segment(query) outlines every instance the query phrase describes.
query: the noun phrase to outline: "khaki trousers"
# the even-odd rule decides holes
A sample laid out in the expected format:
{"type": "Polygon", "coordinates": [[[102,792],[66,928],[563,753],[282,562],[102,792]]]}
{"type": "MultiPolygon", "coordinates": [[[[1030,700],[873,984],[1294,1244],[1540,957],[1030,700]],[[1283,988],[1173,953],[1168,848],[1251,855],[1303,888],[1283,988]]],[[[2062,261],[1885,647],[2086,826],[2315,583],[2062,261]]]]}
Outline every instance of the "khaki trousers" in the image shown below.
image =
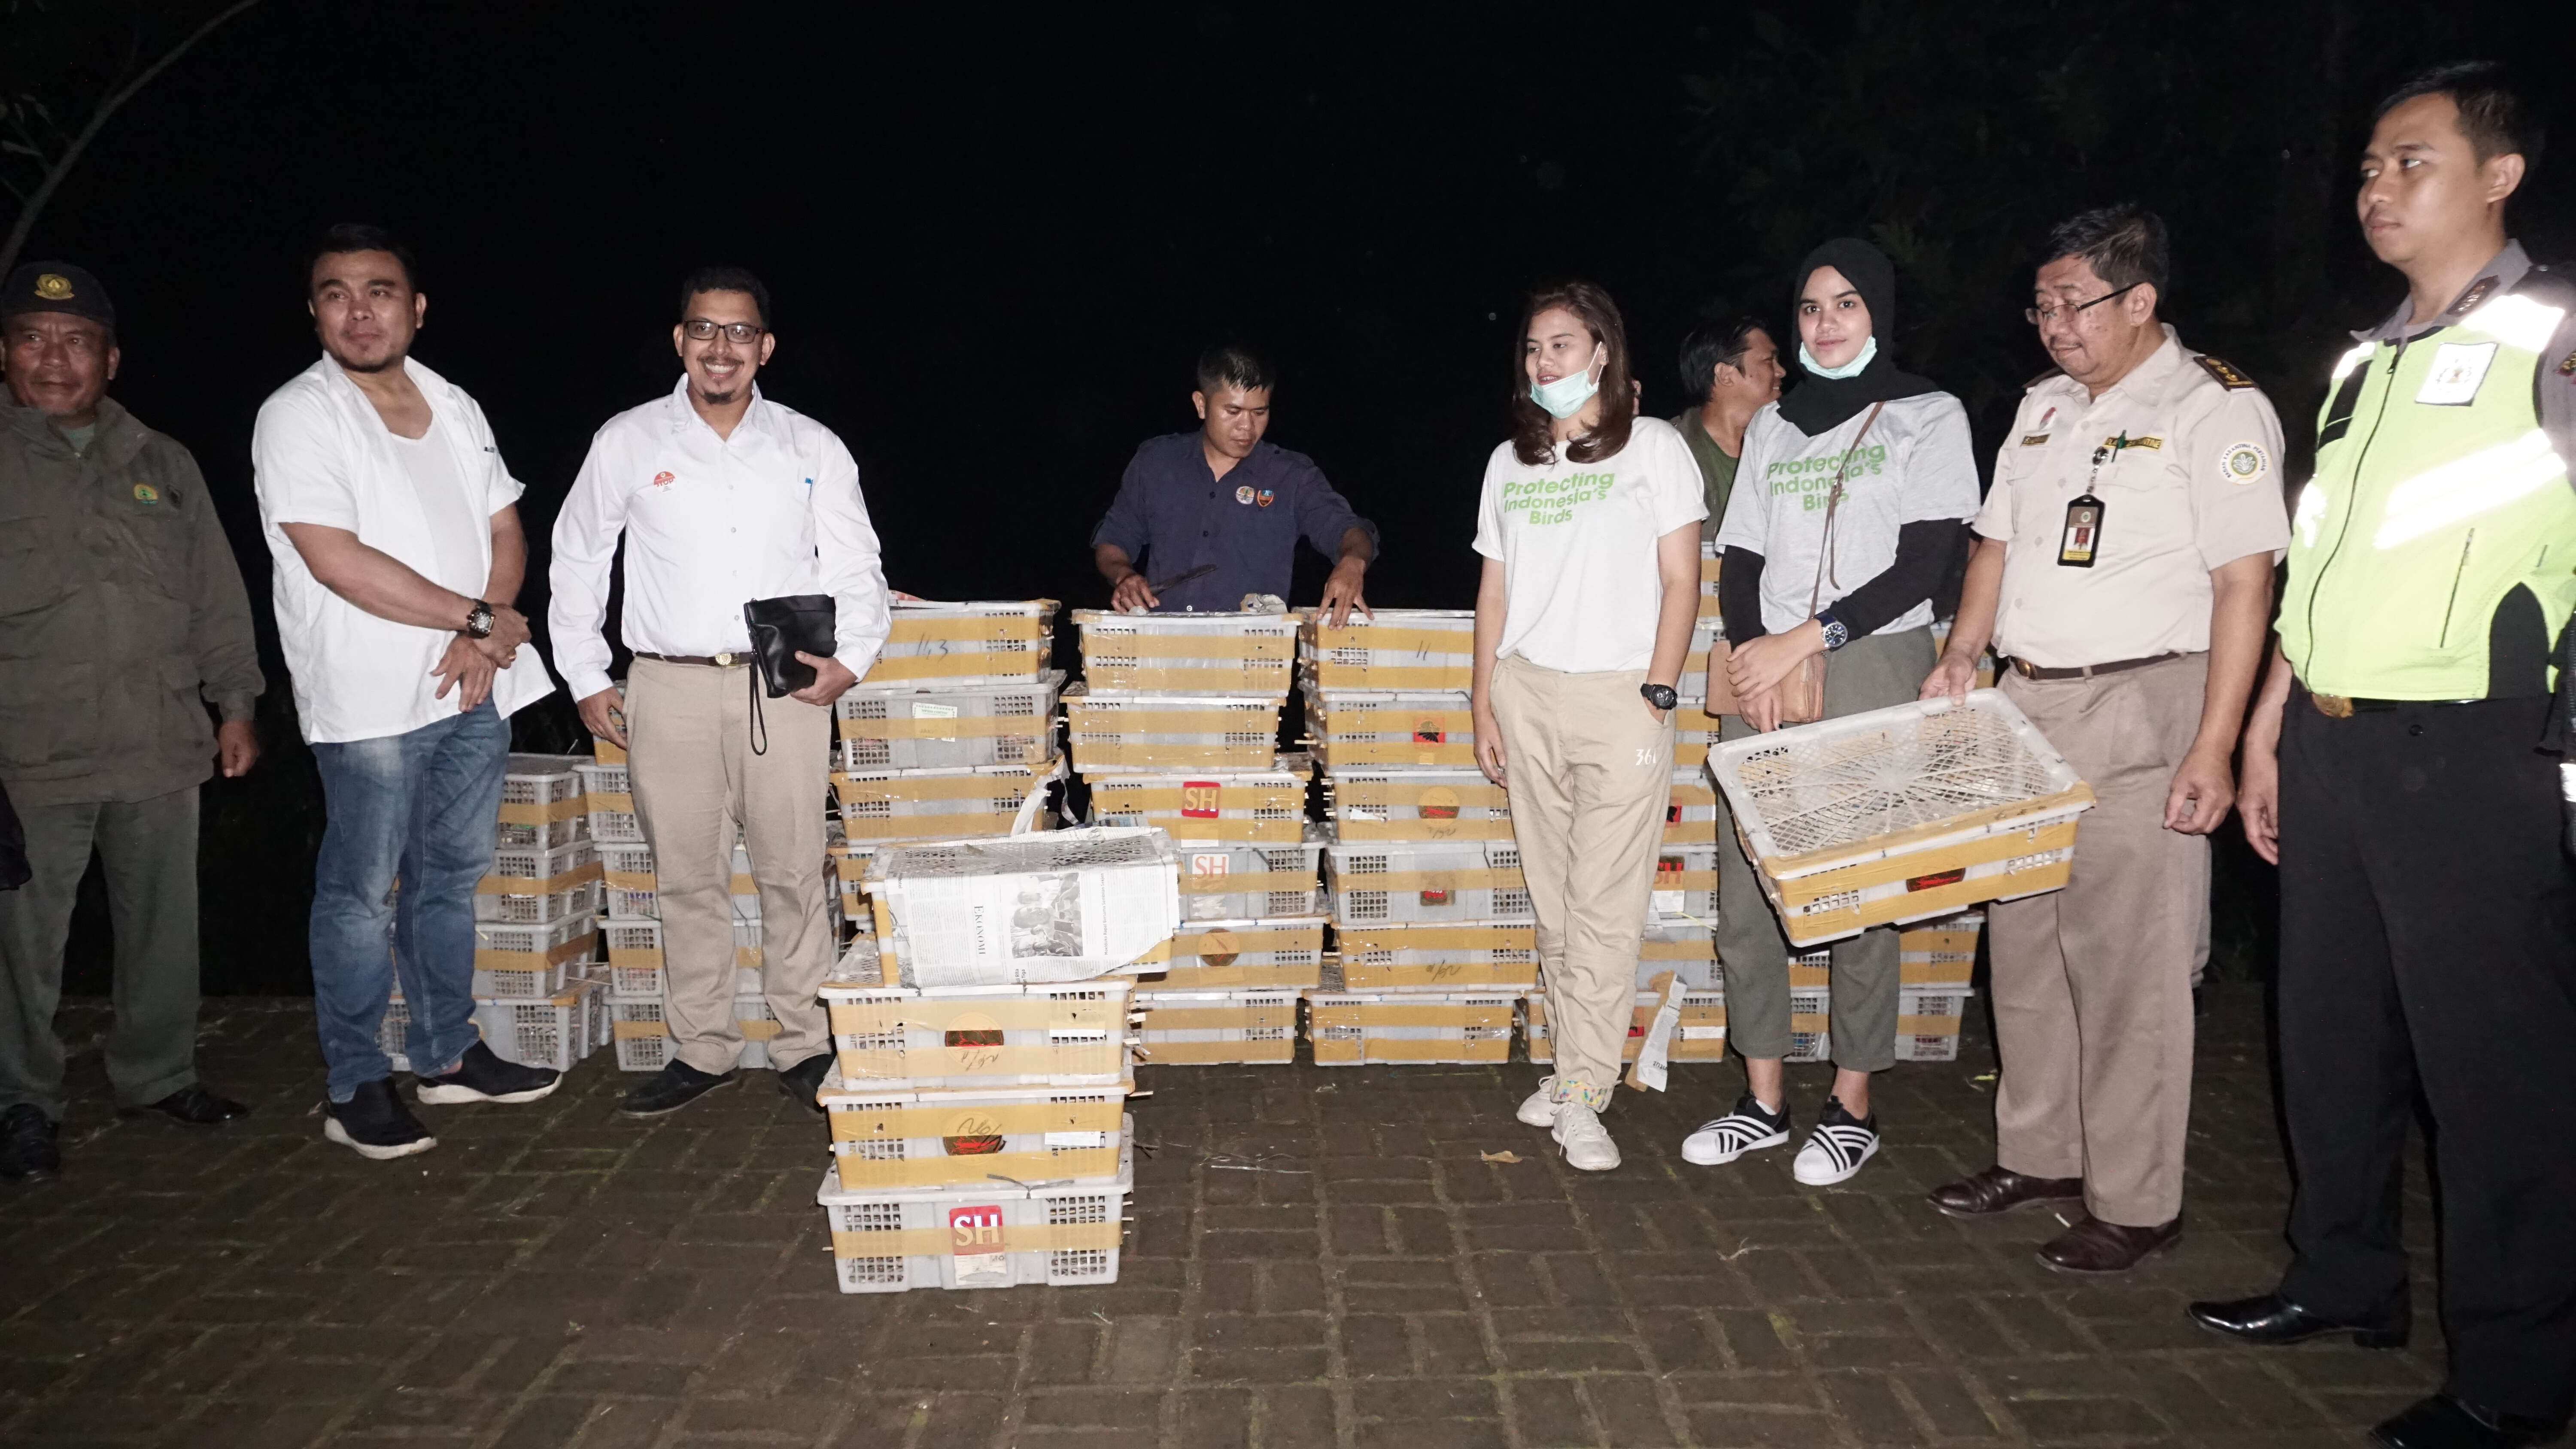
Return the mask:
{"type": "Polygon", "coordinates": [[[764,995],[780,1027],[769,1048],[772,1066],[783,1069],[829,1049],[827,1022],[817,995],[835,946],[826,913],[825,826],[832,710],[787,698],[763,699],[767,751],[753,753],[746,668],[685,665],[635,659],[624,704],[630,743],[630,777],[640,823],[653,850],[663,931],[667,1021],[678,1059],[703,1072],[733,1070],[743,1042],[734,1009],[736,970],[730,879],[734,828],[742,828],[760,898],[764,995]]]}
{"type": "Polygon", "coordinates": [[[2001,689],[2092,787],[2098,803],[2079,820],[2074,868],[2067,889],[1988,907],[1993,1007],[2001,1065],[1997,1094],[1997,1160],[2008,1169],[2041,1178],[2084,1178],[2088,1211],[2109,1223],[2137,1227],[2160,1226],[2180,1214],[2194,1042],[2191,986],[2208,913],[2208,838],[2166,830],[2161,823],[2171,779],[2197,734],[2207,683],[2207,655],[2195,654],[2092,680],[2035,682],[2007,672],[2001,689]]]}
{"type": "MultiPolygon", "coordinates": [[[[1724,976],[1729,1044],[1747,1061],[1785,1058],[1793,1044],[1793,1015],[1788,973],[1791,946],[1761,887],[1758,869],[1746,855],[1721,793],[1719,829],[1719,920],[1714,937],[1724,976]]],[[[1894,1066],[1901,951],[1894,928],[1878,927],[1831,944],[1829,1037],[1833,1062],[1845,1071],[1876,1072],[1894,1066]]],[[[1827,666],[1824,717],[1829,719],[1912,702],[1936,660],[1928,628],[1854,638],[1831,656],[1827,666]]],[[[1732,741],[1755,734],[1739,714],[1721,719],[1721,740],[1732,741]]]]}
{"type": "Polygon", "coordinates": [[[1632,1016],[1642,932],[1670,795],[1674,728],[1658,720],[1639,694],[1645,670],[1565,674],[1509,656],[1497,661],[1489,692],[1503,742],[1514,832],[1536,919],[1536,944],[1546,985],[1555,1058],[1555,1099],[1603,1109],[1618,1081],[1632,1016]]]}

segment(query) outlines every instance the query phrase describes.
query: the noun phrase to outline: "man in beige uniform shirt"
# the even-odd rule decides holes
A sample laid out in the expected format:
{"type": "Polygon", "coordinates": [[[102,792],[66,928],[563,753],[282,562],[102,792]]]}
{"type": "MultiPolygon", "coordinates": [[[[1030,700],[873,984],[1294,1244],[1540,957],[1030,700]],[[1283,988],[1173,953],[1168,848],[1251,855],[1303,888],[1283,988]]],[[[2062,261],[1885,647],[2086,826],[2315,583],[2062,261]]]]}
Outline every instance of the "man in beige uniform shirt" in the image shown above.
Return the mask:
{"type": "Polygon", "coordinates": [[[2152,212],[2124,205],[2078,215],[2052,232],[2029,315],[2058,368],[2029,386],[1982,509],[1957,624],[1922,696],[1964,696],[1989,639],[2011,662],[2001,688],[2093,788],[2099,802],[2079,823],[2074,873],[2066,890],[1997,904],[1988,910],[1999,1055],[1996,1165],[1932,1192],[1932,1205],[1957,1218],[2080,1198],[2086,1210],[2037,1254],[2046,1267],[2077,1274],[2119,1273],[2178,1240],[2194,1031],[2191,985],[2208,894],[2207,839],[2233,803],[2232,755],[2264,645],[2275,561],[2290,537],[2278,471],[2281,430],[2269,401],[2231,365],[2187,351],[2156,313],[2168,270],[2165,229],[2152,212]]]}

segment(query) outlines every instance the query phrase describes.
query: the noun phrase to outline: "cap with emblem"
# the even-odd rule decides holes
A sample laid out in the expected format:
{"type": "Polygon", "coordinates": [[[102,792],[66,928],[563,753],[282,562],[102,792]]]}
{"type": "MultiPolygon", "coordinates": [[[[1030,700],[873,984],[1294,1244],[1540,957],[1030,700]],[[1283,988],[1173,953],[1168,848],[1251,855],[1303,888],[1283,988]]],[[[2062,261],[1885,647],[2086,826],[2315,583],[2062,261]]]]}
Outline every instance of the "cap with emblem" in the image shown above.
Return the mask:
{"type": "Polygon", "coordinates": [[[41,261],[20,266],[10,274],[0,292],[0,321],[36,311],[65,313],[97,321],[113,329],[116,324],[115,310],[102,285],[84,268],[62,261],[41,261]]]}

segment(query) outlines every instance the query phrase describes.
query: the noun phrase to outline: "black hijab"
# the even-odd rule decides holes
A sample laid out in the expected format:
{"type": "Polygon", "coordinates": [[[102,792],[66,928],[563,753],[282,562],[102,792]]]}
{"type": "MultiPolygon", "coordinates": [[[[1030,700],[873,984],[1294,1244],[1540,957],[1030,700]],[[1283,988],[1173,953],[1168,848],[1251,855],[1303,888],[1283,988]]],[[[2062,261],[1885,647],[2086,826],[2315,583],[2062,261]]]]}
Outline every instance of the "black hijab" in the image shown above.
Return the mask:
{"type": "Polygon", "coordinates": [[[1923,377],[1899,371],[1893,362],[1894,280],[1892,264],[1881,250],[1864,240],[1845,237],[1820,245],[1800,264],[1793,287],[1793,314],[1810,275],[1827,266],[1839,271],[1859,293],[1870,315],[1877,350],[1867,368],[1850,378],[1824,378],[1800,366],[1798,384],[1786,393],[1779,405],[1782,417],[1810,438],[1827,433],[1872,404],[1939,391],[1937,385],[1923,377]]]}

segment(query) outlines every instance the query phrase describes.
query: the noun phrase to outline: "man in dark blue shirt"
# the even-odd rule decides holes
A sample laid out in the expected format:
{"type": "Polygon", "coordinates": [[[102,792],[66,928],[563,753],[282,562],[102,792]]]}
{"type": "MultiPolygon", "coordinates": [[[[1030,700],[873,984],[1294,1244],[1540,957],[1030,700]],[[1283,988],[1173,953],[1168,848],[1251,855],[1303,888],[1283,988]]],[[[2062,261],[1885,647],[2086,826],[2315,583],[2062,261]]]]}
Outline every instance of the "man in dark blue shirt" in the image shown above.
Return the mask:
{"type": "Polygon", "coordinates": [[[1155,437],[1142,444],[1126,469],[1118,494],[1092,536],[1096,566],[1113,587],[1113,606],[1124,611],[1232,611],[1246,594],[1288,595],[1296,543],[1301,536],[1335,562],[1320,600],[1328,621],[1338,627],[1354,608],[1366,613],[1361,582],[1379,544],[1376,526],[1356,514],[1309,457],[1261,441],[1269,420],[1273,376],[1264,362],[1238,347],[1219,347],[1200,358],[1193,400],[1203,425],[1199,431],[1155,437]]]}

